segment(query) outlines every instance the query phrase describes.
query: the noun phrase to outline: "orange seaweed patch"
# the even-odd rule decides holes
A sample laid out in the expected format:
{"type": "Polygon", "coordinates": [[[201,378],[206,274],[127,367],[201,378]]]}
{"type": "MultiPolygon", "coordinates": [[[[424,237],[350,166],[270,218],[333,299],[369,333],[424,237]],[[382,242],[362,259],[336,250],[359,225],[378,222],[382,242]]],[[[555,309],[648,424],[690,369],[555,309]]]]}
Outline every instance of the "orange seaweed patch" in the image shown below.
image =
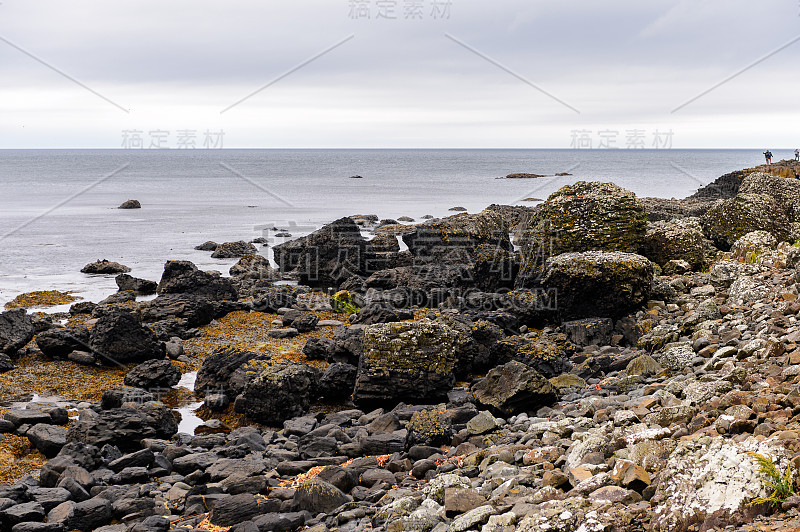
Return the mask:
{"type": "Polygon", "coordinates": [[[11,483],[16,481],[28,474],[34,473],[42,467],[47,460],[46,457],[37,451],[33,450],[28,438],[12,435],[6,435],[0,442],[0,484],[11,483]]]}
{"type": "Polygon", "coordinates": [[[321,473],[325,466],[315,466],[305,473],[296,476],[294,479],[281,481],[279,486],[282,488],[288,488],[295,489],[301,485],[305,481],[310,479],[315,478],[321,473]]]}
{"type": "Polygon", "coordinates": [[[16,308],[27,308],[39,306],[55,306],[70,303],[82,298],[73,296],[68,292],[62,292],[52,290],[48,291],[37,291],[20,294],[11,301],[5,304],[5,308],[9,309],[16,308]]]}

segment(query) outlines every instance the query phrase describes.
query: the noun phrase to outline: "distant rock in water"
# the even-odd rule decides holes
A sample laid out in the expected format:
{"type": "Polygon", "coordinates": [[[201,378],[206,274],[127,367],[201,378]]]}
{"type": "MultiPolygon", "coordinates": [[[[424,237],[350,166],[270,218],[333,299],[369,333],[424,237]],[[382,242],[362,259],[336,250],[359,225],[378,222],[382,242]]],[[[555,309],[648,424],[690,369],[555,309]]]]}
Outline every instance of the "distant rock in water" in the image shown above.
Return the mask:
{"type": "Polygon", "coordinates": [[[466,212],[467,210],[466,208],[459,206],[455,206],[457,207],[450,208],[449,211],[460,212],[466,212]]]}
{"type": "Polygon", "coordinates": [[[130,291],[134,292],[138,295],[146,295],[155,294],[157,289],[157,282],[135,278],[127,274],[120,274],[115,279],[117,285],[120,291],[130,291]]]}
{"type": "Polygon", "coordinates": [[[116,262],[110,261],[103,259],[86,265],[81,270],[82,273],[93,274],[114,274],[127,273],[131,271],[131,268],[116,262]]]}
{"type": "Polygon", "coordinates": [[[507,179],[529,179],[534,178],[545,177],[545,175],[536,174],[532,173],[511,173],[506,176],[507,179]]]}
{"type": "Polygon", "coordinates": [[[363,179],[363,177],[359,175],[354,175],[349,177],[352,179],[363,179]]]}
{"type": "Polygon", "coordinates": [[[573,174],[566,172],[559,172],[554,175],[558,177],[568,176],[572,176],[573,174]]]}
{"type": "Polygon", "coordinates": [[[118,209],[140,209],[141,205],[139,201],[137,200],[127,200],[118,207],[118,209]]]}
{"type": "Polygon", "coordinates": [[[217,247],[211,257],[223,259],[226,258],[238,258],[246,255],[257,254],[257,249],[252,244],[242,241],[238,241],[236,242],[227,242],[222,244],[217,247]]]}
{"type": "Polygon", "coordinates": [[[194,249],[196,250],[207,251],[215,251],[219,245],[215,242],[211,241],[208,241],[204,243],[195,247],[194,249]]]}

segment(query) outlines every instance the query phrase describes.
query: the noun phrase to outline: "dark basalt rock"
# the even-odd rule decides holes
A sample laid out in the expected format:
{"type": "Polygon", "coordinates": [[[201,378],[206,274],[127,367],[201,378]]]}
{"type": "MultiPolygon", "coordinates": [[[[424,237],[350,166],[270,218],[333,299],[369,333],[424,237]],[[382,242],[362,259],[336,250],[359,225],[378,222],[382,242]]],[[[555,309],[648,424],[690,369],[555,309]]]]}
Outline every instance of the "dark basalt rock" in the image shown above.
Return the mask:
{"type": "Polygon", "coordinates": [[[103,259],[86,265],[81,270],[82,273],[93,274],[117,274],[130,272],[132,269],[119,263],[103,259]]]}
{"type": "Polygon", "coordinates": [[[145,389],[161,389],[170,388],[178,383],[181,377],[181,373],[179,369],[170,363],[170,360],[151,360],[143,363],[129,370],[124,379],[124,385],[145,389]]]}
{"type": "Polygon", "coordinates": [[[524,412],[529,413],[535,413],[540,407],[553,405],[558,399],[557,393],[551,384],[539,373],[526,365],[516,361],[512,361],[489,372],[486,377],[482,379],[472,386],[471,390],[478,404],[488,408],[498,415],[506,417],[524,412]]]}
{"type": "Polygon", "coordinates": [[[326,399],[346,399],[351,396],[355,385],[356,377],[358,370],[355,366],[344,363],[334,363],[327,368],[322,375],[319,382],[319,395],[326,399]]]}
{"type": "MultiPolygon", "coordinates": [[[[215,313],[214,307],[210,301],[204,297],[190,294],[165,294],[140,305],[139,312],[142,321],[149,322],[159,322],[171,319],[176,319],[184,320],[183,326],[190,328],[198,327],[209,323],[214,319],[215,313]]],[[[177,333],[172,335],[184,337],[177,333]]]]}
{"type": "Polygon", "coordinates": [[[131,291],[138,295],[148,295],[156,293],[158,284],[153,281],[135,278],[127,274],[120,274],[114,279],[120,291],[131,291]]]}
{"type": "Polygon", "coordinates": [[[301,283],[312,286],[336,286],[352,275],[365,273],[369,253],[367,241],[361,235],[359,226],[351,219],[344,217],[304,237],[273,247],[274,257],[281,271],[285,273],[292,272],[298,275],[301,283]]]}
{"type": "Polygon", "coordinates": [[[251,363],[250,367],[255,373],[254,377],[247,383],[243,391],[236,399],[233,407],[236,412],[245,414],[251,420],[273,426],[280,425],[287,419],[304,414],[308,409],[317,389],[318,373],[314,368],[300,364],[290,363],[271,363],[263,361],[251,363]]]}
{"type": "Polygon", "coordinates": [[[120,209],[140,209],[141,207],[141,203],[137,200],[128,200],[124,202],[117,208],[120,209]]]}
{"type": "Polygon", "coordinates": [[[237,292],[230,280],[221,277],[217,274],[201,271],[192,263],[188,261],[167,261],[157,291],[159,295],[172,294],[189,294],[203,297],[212,301],[225,300],[238,300],[237,292]]]}
{"type": "Polygon", "coordinates": [[[111,409],[102,411],[95,416],[91,416],[74,422],[68,431],[67,441],[100,446],[107,444],[115,445],[121,449],[131,451],[138,450],[141,440],[147,438],[159,438],[168,439],[177,433],[177,423],[170,409],[159,403],[151,402],[142,405],[137,408],[125,407],[111,409]]]}
{"type": "Polygon", "coordinates": [[[383,323],[396,322],[413,318],[413,312],[405,309],[396,309],[386,304],[380,303],[371,303],[357,312],[355,315],[351,316],[350,321],[353,324],[360,324],[369,325],[379,323],[383,323]]]}
{"type": "Polygon", "coordinates": [[[211,241],[207,241],[202,244],[199,245],[194,248],[195,250],[208,251],[215,251],[219,244],[215,242],[211,241]]]}
{"type": "Polygon", "coordinates": [[[119,311],[113,311],[99,319],[91,331],[89,344],[97,360],[105,364],[124,364],[141,362],[152,359],[165,358],[165,349],[163,343],[159,342],[156,336],[152,331],[141,325],[133,315],[127,312],[119,311]]]}
{"type": "Polygon", "coordinates": [[[229,274],[234,277],[249,279],[255,279],[271,281],[280,279],[282,274],[273,268],[268,260],[260,255],[250,254],[244,256],[234,265],[229,270],[229,274]]]}
{"type": "Polygon", "coordinates": [[[76,326],[69,328],[54,327],[46,331],[39,333],[36,337],[36,344],[45,356],[52,358],[65,358],[73,351],[84,351],[89,349],[90,334],[87,328],[83,326],[76,326]]]}
{"type": "Polygon", "coordinates": [[[247,362],[263,359],[260,355],[252,352],[231,348],[218,348],[214,353],[205,358],[197,375],[194,387],[195,393],[201,396],[210,393],[222,393],[226,395],[232,400],[243,391],[249,379],[243,367],[247,362]]]}
{"type": "Polygon", "coordinates": [[[34,325],[30,315],[23,309],[14,309],[0,313],[0,351],[10,356],[15,356],[20,349],[33,339],[35,332],[34,325]]]}
{"type": "Polygon", "coordinates": [[[246,255],[253,255],[257,254],[257,249],[253,244],[243,241],[238,241],[234,242],[228,242],[218,245],[210,257],[222,259],[242,257],[246,255]]]}

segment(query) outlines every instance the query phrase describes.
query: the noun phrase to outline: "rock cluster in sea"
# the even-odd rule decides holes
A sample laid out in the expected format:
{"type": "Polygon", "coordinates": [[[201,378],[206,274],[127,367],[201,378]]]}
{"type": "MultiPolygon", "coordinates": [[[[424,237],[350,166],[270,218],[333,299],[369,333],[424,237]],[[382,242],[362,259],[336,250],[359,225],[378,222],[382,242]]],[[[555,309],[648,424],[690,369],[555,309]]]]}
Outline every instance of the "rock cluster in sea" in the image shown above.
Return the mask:
{"type": "Polygon", "coordinates": [[[0,348],[11,363],[31,340],[48,357],[133,364],[123,387],[105,391],[101,402],[82,404],[78,419],[68,420],[65,408],[38,403],[4,413],[0,431],[24,436],[49,459],[38,474],[0,488],[0,527],[16,532],[86,530],[147,532],[228,527],[233,531],[513,531],[749,530],[754,519],[789,529],[800,524],[798,495],[771,507],[751,501],[771,493],[752,453],[772,458],[781,472],[800,463],[800,303],[795,205],[800,205],[800,188],[778,176],[753,173],[716,196],[707,191],[687,201],[640,199],[614,185],[582,182],[560,189],[538,208],[500,206],[408,227],[399,234],[408,249],[401,251],[393,232],[367,241],[355,219],[343,218],[308,236],[274,247],[279,272],[248,251],[226,278],[183,261],[169,261],[156,288],[129,276],[119,279],[120,293],[156,289],[157,298],[141,303],[126,297],[73,307],[98,319],[92,327],[63,327],[18,310],[0,313],[0,348]],[[291,337],[335,325],[334,334],[311,337],[302,348],[307,361],[325,361],[324,367],[232,347],[218,349],[203,360],[193,390],[209,411],[242,415],[248,422],[235,430],[215,418],[186,435],[153,390],[174,385],[181,374],[169,360],[182,358],[181,342],[200,333],[199,328],[234,311],[278,313],[273,336],[291,337]],[[322,323],[314,309],[354,309],[347,324],[322,323]],[[323,285],[336,289],[312,305],[302,296],[323,285]],[[320,411],[312,407],[320,398],[340,401],[339,408],[320,411]],[[288,274],[306,286],[276,287],[273,281],[288,274]]]}

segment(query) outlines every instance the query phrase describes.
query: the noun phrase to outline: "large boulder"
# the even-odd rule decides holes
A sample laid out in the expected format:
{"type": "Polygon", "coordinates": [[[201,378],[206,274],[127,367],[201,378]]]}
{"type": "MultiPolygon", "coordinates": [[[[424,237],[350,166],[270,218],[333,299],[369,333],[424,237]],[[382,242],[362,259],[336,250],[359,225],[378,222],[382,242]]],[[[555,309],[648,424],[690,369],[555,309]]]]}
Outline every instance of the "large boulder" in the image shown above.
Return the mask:
{"type": "Polygon", "coordinates": [[[733,198],[719,201],[713,206],[700,218],[705,233],[720,249],[729,250],[738,239],[748,233],[761,230],[769,232],[779,241],[788,241],[790,234],[789,220],[782,205],[773,197],[766,194],[740,193],[733,198]]]}
{"type": "Polygon", "coordinates": [[[365,238],[361,235],[359,226],[350,218],[345,217],[335,221],[304,237],[278,245],[273,248],[274,258],[281,271],[285,273],[292,272],[298,275],[301,283],[313,286],[326,285],[337,285],[353,275],[365,275],[368,256],[368,244],[365,238]]]}
{"type": "Polygon", "coordinates": [[[275,363],[263,360],[255,360],[245,364],[246,370],[254,375],[246,385],[243,392],[235,399],[234,410],[247,416],[250,420],[272,426],[281,426],[285,420],[305,414],[316,395],[318,373],[314,368],[302,364],[292,363],[275,363]]]}
{"type": "Polygon", "coordinates": [[[33,339],[35,333],[35,329],[30,315],[23,309],[14,309],[0,313],[0,352],[13,356],[24,346],[33,339]]]}
{"type": "Polygon", "coordinates": [[[164,272],[158,286],[158,294],[190,294],[204,297],[212,301],[221,300],[238,300],[238,294],[229,279],[221,278],[218,274],[201,271],[191,261],[168,261],[165,265],[164,272]]]}
{"type": "Polygon", "coordinates": [[[719,529],[749,521],[756,515],[764,511],[764,505],[749,506],[754,498],[766,496],[770,494],[753,456],[747,453],[757,452],[761,455],[779,459],[785,463],[778,466],[782,470],[789,465],[784,449],[771,441],[759,441],[754,437],[738,444],[730,439],[714,438],[705,441],[683,441],[669,457],[665,467],[659,474],[660,481],[650,504],[655,507],[650,529],[654,531],[685,531],[698,524],[701,530],[719,529]]]}
{"type": "Polygon", "coordinates": [[[178,383],[181,377],[181,371],[165,358],[159,360],[150,360],[136,366],[127,372],[124,378],[124,384],[128,386],[146,389],[163,389],[170,388],[178,383]]]}
{"type": "Polygon", "coordinates": [[[515,360],[524,364],[534,369],[546,378],[552,378],[570,370],[572,367],[568,360],[563,344],[559,345],[550,338],[531,338],[516,336],[512,336],[507,338],[500,340],[491,347],[490,351],[492,359],[496,365],[515,360]]]}
{"type": "Polygon", "coordinates": [[[251,254],[244,256],[234,265],[229,269],[229,274],[234,277],[248,279],[271,280],[277,280],[281,278],[281,274],[271,266],[269,260],[260,255],[251,254]]]}
{"type": "Polygon", "coordinates": [[[140,305],[139,310],[139,317],[146,322],[157,322],[170,319],[179,319],[186,320],[186,327],[196,327],[208,324],[214,319],[215,313],[214,307],[210,301],[204,297],[190,294],[168,294],[159,296],[140,305]]]}
{"type": "Polygon", "coordinates": [[[89,330],[84,326],[79,325],[72,327],[54,327],[40,333],[36,337],[36,344],[45,356],[52,358],[66,358],[72,351],[87,351],[90,339],[89,330]]]}
{"type": "Polygon", "coordinates": [[[523,262],[519,286],[524,286],[527,279],[537,278],[542,261],[548,257],[570,252],[600,251],[636,253],[645,235],[647,219],[645,209],[632,192],[610,183],[580,181],[572,185],[567,185],[550,195],[531,218],[528,226],[517,231],[516,243],[522,246],[523,262]]]}
{"type": "Polygon", "coordinates": [[[755,172],[746,176],[742,182],[738,192],[741,194],[765,194],[770,196],[776,200],[779,205],[791,223],[800,221],[800,180],[781,177],[762,172],[755,172]]]}
{"type": "Polygon", "coordinates": [[[685,260],[692,269],[699,269],[705,264],[705,257],[706,241],[698,217],[648,223],[647,230],[641,245],[641,254],[662,267],[671,260],[685,260]]]}
{"type": "Polygon", "coordinates": [[[257,253],[257,249],[253,244],[243,241],[237,241],[235,242],[227,242],[217,246],[211,256],[213,258],[224,259],[242,257],[246,255],[255,254],[257,253]]]}
{"type": "Polygon", "coordinates": [[[759,255],[763,253],[775,250],[779,243],[771,233],[764,231],[755,231],[746,234],[738,239],[733,245],[731,249],[732,259],[744,262],[751,263],[755,262],[759,255]]]}
{"type": "Polygon", "coordinates": [[[578,319],[592,317],[605,317],[618,318],[646,302],[650,293],[654,276],[654,265],[643,256],[631,253],[590,251],[583,253],[566,253],[547,259],[544,276],[541,282],[542,286],[555,291],[557,299],[557,313],[563,319],[578,319]]]}
{"type": "Polygon", "coordinates": [[[486,377],[474,384],[471,389],[477,403],[489,409],[497,415],[506,417],[524,412],[534,414],[540,407],[553,405],[558,399],[556,390],[546,378],[530,367],[517,361],[512,361],[491,370],[486,377]]]}
{"type": "Polygon", "coordinates": [[[91,331],[89,344],[97,360],[104,364],[118,364],[139,363],[147,360],[163,358],[165,354],[165,347],[151,330],[141,325],[139,321],[131,314],[127,312],[114,310],[100,317],[91,331]]]}
{"type": "Polygon", "coordinates": [[[448,326],[426,319],[417,322],[403,322],[371,325],[364,328],[363,347],[354,394],[354,402],[362,404],[408,402],[415,405],[443,398],[455,383],[454,368],[459,334],[448,326]]]}
{"type": "Polygon", "coordinates": [[[441,263],[459,263],[470,262],[474,260],[478,246],[483,245],[511,251],[512,247],[509,238],[509,227],[503,216],[494,211],[486,210],[477,214],[460,214],[418,225],[414,231],[402,236],[404,242],[417,261],[441,263]]]}
{"type": "Polygon", "coordinates": [[[89,414],[82,413],[78,420],[72,423],[68,431],[67,442],[74,442],[101,447],[106,444],[115,445],[124,451],[139,451],[141,439],[154,438],[168,439],[177,433],[178,428],[176,420],[171,410],[160,403],[148,402],[136,408],[130,407],[122,407],[89,414]]]}
{"type": "Polygon", "coordinates": [[[248,362],[261,358],[258,354],[251,352],[233,348],[219,348],[205,358],[197,374],[194,386],[195,393],[200,396],[208,394],[224,394],[232,401],[244,390],[249,378],[245,371],[240,369],[248,362]]]}

